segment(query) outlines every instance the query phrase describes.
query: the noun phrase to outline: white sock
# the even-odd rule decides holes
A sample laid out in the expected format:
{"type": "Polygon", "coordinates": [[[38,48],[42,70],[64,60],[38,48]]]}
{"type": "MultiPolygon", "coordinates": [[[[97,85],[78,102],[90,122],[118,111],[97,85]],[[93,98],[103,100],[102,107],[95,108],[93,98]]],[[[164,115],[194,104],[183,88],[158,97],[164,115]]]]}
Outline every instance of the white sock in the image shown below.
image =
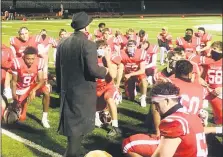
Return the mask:
{"type": "Polygon", "coordinates": [[[146,98],[146,95],[144,94],[140,97],[145,98],[146,98]]]}
{"type": "Polygon", "coordinates": [[[43,112],[42,120],[43,118],[43,120],[47,120],[48,112],[43,112]]]}
{"type": "Polygon", "coordinates": [[[118,120],[112,120],[112,126],[114,127],[118,127],[118,120]]]}

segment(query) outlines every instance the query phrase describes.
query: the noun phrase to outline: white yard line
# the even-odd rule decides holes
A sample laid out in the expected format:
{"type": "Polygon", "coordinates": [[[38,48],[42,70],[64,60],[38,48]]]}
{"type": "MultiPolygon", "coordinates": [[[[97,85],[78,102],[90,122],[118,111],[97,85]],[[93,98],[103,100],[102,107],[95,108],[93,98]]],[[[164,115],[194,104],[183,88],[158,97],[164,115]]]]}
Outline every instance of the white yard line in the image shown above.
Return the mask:
{"type": "Polygon", "coordinates": [[[54,157],[61,157],[63,156],[59,154],[50,150],[39,145],[34,143],[35,142],[30,141],[19,136],[13,133],[2,128],[2,133],[7,136],[26,145],[28,145],[28,146],[33,148],[39,151],[54,157]]]}

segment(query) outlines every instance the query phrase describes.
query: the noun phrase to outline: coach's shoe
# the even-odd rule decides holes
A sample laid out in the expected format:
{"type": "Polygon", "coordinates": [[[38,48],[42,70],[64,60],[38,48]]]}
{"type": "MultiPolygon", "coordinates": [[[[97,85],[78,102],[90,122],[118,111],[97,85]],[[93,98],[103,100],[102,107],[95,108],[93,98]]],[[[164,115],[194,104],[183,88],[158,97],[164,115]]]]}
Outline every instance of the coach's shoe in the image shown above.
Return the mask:
{"type": "Polygon", "coordinates": [[[142,95],[139,99],[140,99],[140,103],[141,107],[146,107],[147,103],[146,102],[146,95],[142,95]]]}
{"type": "Polygon", "coordinates": [[[48,119],[42,119],[42,121],[41,121],[44,128],[50,128],[50,126],[48,122],[49,122],[48,119]]]}
{"type": "Polygon", "coordinates": [[[122,131],[117,127],[112,127],[112,129],[108,132],[107,136],[110,137],[118,137],[122,136],[122,131]]]}

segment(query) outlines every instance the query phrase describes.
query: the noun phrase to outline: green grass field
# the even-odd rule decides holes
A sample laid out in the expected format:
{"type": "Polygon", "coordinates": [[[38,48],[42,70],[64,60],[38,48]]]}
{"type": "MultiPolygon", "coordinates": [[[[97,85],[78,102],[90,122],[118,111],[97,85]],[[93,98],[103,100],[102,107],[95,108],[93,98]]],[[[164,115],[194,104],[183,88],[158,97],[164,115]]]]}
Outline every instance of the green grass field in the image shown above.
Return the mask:
{"type": "MultiPolygon", "coordinates": [[[[190,17],[184,18],[178,17],[164,18],[160,18],[128,19],[118,18],[120,19],[95,19],[91,25],[91,34],[100,22],[105,22],[107,26],[113,29],[119,28],[124,34],[128,28],[132,28],[138,31],[143,28],[149,35],[149,41],[154,44],[156,44],[157,40],[156,38],[157,34],[163,26],[167,26],[174,39],[179,36],[183,36],[186,28],[192,28],[196,31],[198,26],[205,25],[207,31],[213,35],[213,41],[222,40],[222,30],[216,27],[222,27],[222,17],[190,17]],[[215,30],[212,30],[214,26],[215,30]]],[[[51,102],[49,112],[49,117],[51,128],[47,130],[42,127],[40,123],[42,112],[41,98],[36,98],[28,107],[28,116],[26,122],[10,126],[3,125],[2,127],[20,136],[46,148],[62,155],[64,153],[66,146],[66,138],[58,134],[57,130],[59,118],[59,101],[57,93],[51,93],[51,102]]],[[[56,38],[58,37],[58,33],[61,28],[65,29],[69,32],[73,31],[70,25],[70,20],[60,20],[58,21],[51,20],[47,21],[30,21],[22,22],[24,21],[2,22],[2,42],[7,45],[9,45],[9,38],[12,36],[16,36],[20,26],[27,26],[33,35],[38,34],[42,28],[47,30],[49,35],[56,38]]],[[[125,100],[123,100],[123,103],[119,105],[119,125],[125,134],[126,137],[132,134],[146,132],[147,128],[144,123],[147,114],[149,110],[149,103],[147,108],[142,108],[136,103],[125,100]]],[[[84,151],[87,152],[90,150],[98,149],[107,151],[115,157],[122,157],[121,148],[121,143],[122,139],[108,139],[106,136],[107,130],[97,128],[83,140],[84,151]]],[[[39,151],[22,144],[4,135],[2,137],[2,155],[5,157],[44,157],[50,155],[44,154],[39,151]]],[[[208,156],[218,157],[219,140],[216,140],[215,136],[211,136],[209,146],[210,155],[208,156]]],[[[50,71],[54,72],[53,64],[50,64],[50,71]]],[[[52,51],[50,53],[50,62],[53,62],[52,51]]],[[[159,64],[159,59],[158,61],[158,65],[159,69],[163,68],[159,64]]],[[[211,121],[211,115],[210,117],[210,123],[211,121]]],[[[209,124],[213,126],[213,123],[209,124]]]]}

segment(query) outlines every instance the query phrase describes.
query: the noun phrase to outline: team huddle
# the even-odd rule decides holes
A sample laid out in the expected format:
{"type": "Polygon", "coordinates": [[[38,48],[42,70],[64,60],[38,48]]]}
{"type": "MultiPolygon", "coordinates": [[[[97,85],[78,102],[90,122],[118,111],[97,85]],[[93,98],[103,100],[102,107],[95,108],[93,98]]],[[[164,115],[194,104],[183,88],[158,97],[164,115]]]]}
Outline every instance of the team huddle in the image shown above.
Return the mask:
{"type": "MultiPolygon", "coordinates": [[[[97,30],[95,30],[93,35],[86,31],[85,34],[87,39],[96,43],[97,47],[98,65],[103,66],[108,68],[108,74],[105,79],[97,79],[96,93],[98,98],[97,103],[97,111],[95,114],[95,126],[99,127],[111,125],[112,129],[106,134],[110,137],[122,136],[122,132],[118,124],[118,106],[122,101],[123,96],[121,91],[121,85],[124,85],[125,98],[131,101],[136,101],[136,95],[140,92],[139,103],[141,107],[146,107],[149,103],[151,112],[153,117],[154,131],[154,135],[142,134],[137,134],[124,139],[122,145],[123,153],[130,157],[154,157],[158,156],[197,157],[206,157],[208,154],[207,143],[205,138],[205,134],[210,133],[222,134],[222,41],[212,41],[212,36],[202,27],[198,27],[198,32],[194,32],[191,28],[186,29],[184,37],[178,37],[174,41],[167,27],[163,27],[157,36],[157,44],[151,44],[149,40],[150,36],[143,29],[137,32],[132,29],[128,29],[126,34],[122,34],[120,30],[113,31],[111,28],[107,28],[105,23],[100,23],[97,30]],[[210,103],[213,112],[214,122],[219,127],[207,127],[208,123],[208,111],[205,110],[210,103]],[[166,67],[158,72],[157,64],[159,51],[160,53],[160,65],[166,64],[166,67]]],[[[56,61],[56,52],[60,41],[73,34],[61,29],[59,33],[59,38],[56,40],[48,36],[46,30],[42,29],[40,34],[31,36],[27,27],[21,27],[18,32],[18,37],[14,37],[10,38],[10,48],[2,44],[2,62],[1,66],[2,80],[1,82],[2,90],[1,118],[8,123],[25,120],[28,105],[36,96],[43,95],[42,100],[43,109],[42,122],[43,127],[50,128],[50,124],[48,120],[48,110],[50,102],[50,97],[51,87],[49,80],[55,80],[48,71],[49,55],[50,48],[54,48],[54,61],[56,61]],[[13,118],[10,116],[13,112],[15,116],[13,118]]]]}

